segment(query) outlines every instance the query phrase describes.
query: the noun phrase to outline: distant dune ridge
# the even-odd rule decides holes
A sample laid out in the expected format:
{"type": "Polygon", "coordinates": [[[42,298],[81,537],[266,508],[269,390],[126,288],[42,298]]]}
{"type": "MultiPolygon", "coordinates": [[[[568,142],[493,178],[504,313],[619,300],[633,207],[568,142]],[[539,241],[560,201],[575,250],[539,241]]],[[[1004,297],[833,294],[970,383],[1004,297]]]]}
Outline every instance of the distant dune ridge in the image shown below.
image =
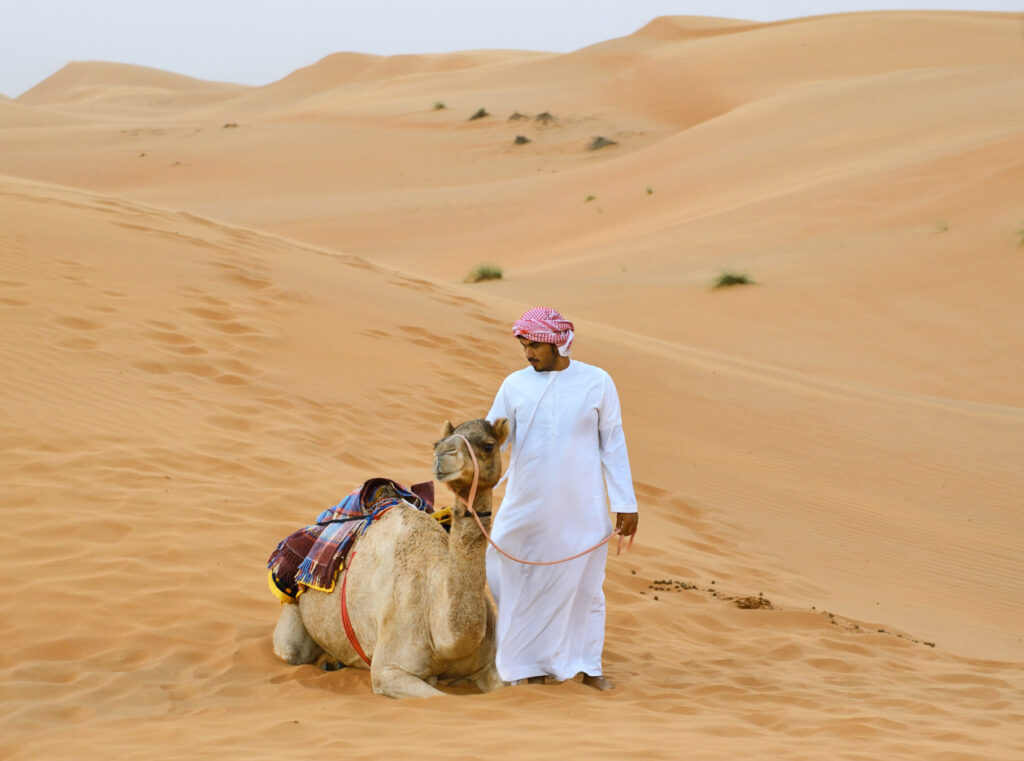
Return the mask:
{"type": "Polygon", "coordinates": [[[202,104],[233,96],[249,88],[242,85],[203,81],[198,79],[145,67],[126,64],[93,61],[89,62],[73,62],[18,97],[16,101],[29,105],[56,106],[75,106],[86,109],[109,106],[127,109],[140,106],[173,107],[202,104]]]}
{"type": "Polygon", "coordinates": [[[502,50],[385,57],[339,52],[261,88],[219,83],[121,63],[74,62],[16,99],[0,98],[0,495],[8,600],[3,621],[3,757],[13,759],[174,759],[221,755],[265,759],[344,752],[349,757],[445,757],[622,758],[624,754],[711,759],[998,759],[1024,758],[1024,521],[1024,130],[1024,13],[892,12],[844,14],[772,23],[689,17],[657,18],[633,34],[566,54],[502,50]],[[534,304],[556,305],[578,324],[574,357],[608,368],[619,387],[641,513],[639,538],[630,553],[608,559],[606,673],[617,689],[604,695],[575,682],[399,703],[371,695],[367,671],[322,672],[280,664],[269,647],[278,605],[265,589],[264,562],[277,541],[374,474],[409,483],[428,478],[430,447],[444,421],[482,416],[503,376],[522,364],[508,326],[534,304]],[[465,285],[465,274],[488,262],[503,278],[465,285]],[[723,270],[747,274],[753,284],[713,289],[723,270]],[[598,135],[617,145],[588,152],[598,135]]]}

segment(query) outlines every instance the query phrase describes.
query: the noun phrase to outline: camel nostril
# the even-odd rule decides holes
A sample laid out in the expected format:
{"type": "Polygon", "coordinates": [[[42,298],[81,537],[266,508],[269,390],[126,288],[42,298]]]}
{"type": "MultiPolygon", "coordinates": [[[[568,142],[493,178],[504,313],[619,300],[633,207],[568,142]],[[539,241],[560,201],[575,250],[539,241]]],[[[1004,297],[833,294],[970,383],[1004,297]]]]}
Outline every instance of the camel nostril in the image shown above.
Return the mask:
{"type": "Polygon", "coordinates": [[[448,457],[452,458],[461,456],[462,452],[459,446],[453,444],[453,445],[445,449],[439,453],[438,457],[448,457]]]}

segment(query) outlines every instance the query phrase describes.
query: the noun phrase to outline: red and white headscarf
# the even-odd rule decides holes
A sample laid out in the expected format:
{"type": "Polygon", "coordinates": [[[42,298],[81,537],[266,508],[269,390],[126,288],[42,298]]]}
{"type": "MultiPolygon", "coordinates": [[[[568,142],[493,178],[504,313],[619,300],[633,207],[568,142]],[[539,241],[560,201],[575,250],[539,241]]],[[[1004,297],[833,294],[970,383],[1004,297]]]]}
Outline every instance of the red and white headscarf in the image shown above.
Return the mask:
{"type": "Polygon", "coordinates": [[[514,323],[513,334],[517,337],[523,337],[531,341],[554,344],[561,356],[569,356],[571,347],[574,337],[574,324],[567,320],[556,310],[546,307],[535,307],[528,310],[514,323]]]}

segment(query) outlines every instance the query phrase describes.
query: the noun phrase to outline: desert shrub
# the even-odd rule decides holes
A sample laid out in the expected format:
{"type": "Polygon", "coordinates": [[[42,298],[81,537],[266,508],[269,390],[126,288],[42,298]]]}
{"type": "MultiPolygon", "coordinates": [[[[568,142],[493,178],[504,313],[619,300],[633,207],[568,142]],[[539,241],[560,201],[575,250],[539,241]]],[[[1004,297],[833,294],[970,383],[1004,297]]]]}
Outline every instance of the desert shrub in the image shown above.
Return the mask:
{"type": "Polygon", "coordinates": [[[715,279],[713,283],[713,288],[717,289],[731,286],[740,285],[754,284],[747,274],[724,269],[715,279]]]}
{"type": "Polygon", "coordinates": [[[503,273],[501,268],[492,264],[480,264],[467,275],[465,282],[470,283],[476,283],[488,280],[502,279],[503,273]]]}
{"type": "Polygon", "coordinates": [[[587,151],[594,151],[606,147],[619,144],[617,142],[603,137],[604,136],[596,136],[587,146],[587,151]]]}

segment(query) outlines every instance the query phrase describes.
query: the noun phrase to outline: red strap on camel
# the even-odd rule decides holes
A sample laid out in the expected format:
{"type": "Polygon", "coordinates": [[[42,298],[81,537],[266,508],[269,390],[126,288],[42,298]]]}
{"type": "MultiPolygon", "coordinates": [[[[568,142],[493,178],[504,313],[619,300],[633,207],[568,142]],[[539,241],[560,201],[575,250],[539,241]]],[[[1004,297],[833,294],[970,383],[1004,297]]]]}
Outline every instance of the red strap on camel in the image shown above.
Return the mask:
{"type": "Polygon", "coordinates": [[[355,651],[366,664],[370,666],[371,662],[362,649],[356,636],[348,614],[346,598],[347,579],[352,567],[352,563],[356,554],[355,548],[349,555],[341,590],[340,597],[341,616],[344,629],[350,643],[355,651]]]}
{"type": "MultiPolygon", "coordinates": [[[[362,660],[370,667],[371,661],[360,646],[349,616],[347,606],[347,580],[350,573],[356,552],[356,548],[354,546],[347,559],[340,595],[340,609],[343,627],[350,644],[362,660]]],[[[372,516],[373,520],[377,520],[394,506],[394,505],[385,508],[372,516]]],[[[366,527],[363,531],[365,534],[366,527]]]]}

